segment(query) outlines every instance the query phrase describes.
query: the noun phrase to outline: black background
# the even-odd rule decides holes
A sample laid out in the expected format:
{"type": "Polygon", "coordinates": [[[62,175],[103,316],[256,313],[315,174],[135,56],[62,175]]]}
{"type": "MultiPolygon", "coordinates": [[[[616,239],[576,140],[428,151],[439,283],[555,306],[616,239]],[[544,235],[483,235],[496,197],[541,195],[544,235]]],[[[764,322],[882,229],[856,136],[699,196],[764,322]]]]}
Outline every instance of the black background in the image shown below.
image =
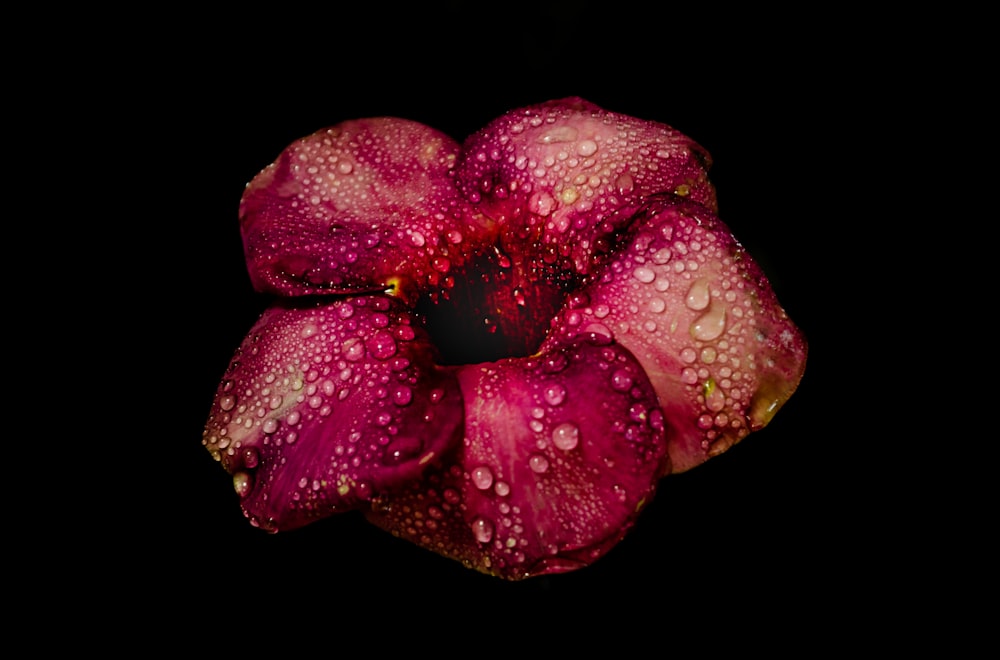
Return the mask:
{"type": "Polygon", "coordinates": [[[866,35],[841,36],[798,21],[786,28],[766,15],[751,27],[716,28],[715,9],[671,8],[654,20],[632,7],[551,2],[530,7],[470,9],[455,1],[428,8],[327,11],[316,17],[271,7],[253,27],[192,22],[157,40],[122,114],[129,118],[123,152],[137,151],[158,162],[136,168],[144,203],[135,207],[135,230],[155,218],[127,269],[141,274],[156,296],[127,296],[125,316],[144,332],[133,358],[144,379],[121,388],[140,401],[120,461],[102,485],[107,509],[129,511],[113,550],[123,558],[127,602],[172,602],[170,617],[211,628],[238,624],[248,637],[286,635],[267,626],[268,617],[326,619],[339,627],[367,621],[390,636],[399,621],[424,621],[430,638],[471,623],[484,634],[500,635],[509,620],[532,621],[569,613],[577,620],[576,637],[618,633],[598,624],[611,614],[634,622],[644,614],[663,625],[641,633],[651,639],[682,635],[690,622],[761,620],[765,636],[788,626],[829,634],[829,604],[847,597],[856,609],[838,619],[855,628],[874,625],[865,613],[885,595],[878,580],[859,587],[858,564],[877,571],[885,557],[872,539],[881,502],[867,502],[864,515],[855,497],[865,478],[865,459],[842,445],[858,442],[850,396],[840,388],[854,368],[844,355],[847,284],[831,263],[831,237],[840,251],[851,242],[843,194],[869,185],[872,174],[838,166],[866,148],[855,126],[884,122],[867,107],[867,89],[858,88],[857,50],[866,48],[866,35]],[[233,352],[267,302],[250,289],[236,219],[244,185],[293,140],[345,119],[388,114],[424,122],[460,140],[507,110],[574,94],[609,110],[667,123],[698,141],[712,153],[721,217],[768,274],[782,304],[810,341],[809,361],[799,390],[766,429],[690,473],[668,477],[627,538],[597,563],[578,572],[511,583],[484,576],[393,537],[348,514],[275,536],[253,529],[242,516],[230,478],[200,444],[213,393],[233,352]]]}

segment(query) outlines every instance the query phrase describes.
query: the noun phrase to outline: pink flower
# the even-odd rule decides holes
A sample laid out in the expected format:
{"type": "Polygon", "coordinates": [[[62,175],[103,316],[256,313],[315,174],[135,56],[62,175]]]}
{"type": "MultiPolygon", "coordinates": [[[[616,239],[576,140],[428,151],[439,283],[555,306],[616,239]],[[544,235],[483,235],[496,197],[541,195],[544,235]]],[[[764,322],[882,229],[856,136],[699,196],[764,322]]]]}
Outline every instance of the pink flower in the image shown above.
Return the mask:
{"type": "Polygon", "coordinates": [[[693,468],[766,425],[796,389],[806,364],[806,341],[777,301],[765,275],[719,219],[706,151],[667,125],[609,112],[577,97],[510,111],[460,143],[416,121],[385,117],[347,121],[297,140],[249,183],[240,204],[240,226],[251,280],[258,291],[277,295],[236,351],[213,402],[202,443],[231,475],[250,523],[271,531],[290,530],[339,512],[361,510],[376,526],[482,572],[513,580],[585,567],[608,552],[631,528],[663,477],[693,468]]]}

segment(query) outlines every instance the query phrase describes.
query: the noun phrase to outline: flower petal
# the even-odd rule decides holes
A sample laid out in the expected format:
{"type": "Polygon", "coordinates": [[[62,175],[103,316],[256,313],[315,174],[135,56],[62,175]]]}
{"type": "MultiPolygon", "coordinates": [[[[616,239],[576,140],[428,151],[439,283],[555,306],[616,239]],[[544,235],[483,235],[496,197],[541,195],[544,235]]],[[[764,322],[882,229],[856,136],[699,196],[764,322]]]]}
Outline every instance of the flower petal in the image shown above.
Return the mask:
{"type": "Polygon", "coordinates": [[[796,389],[805,369],[807,342],[780,305],[764,273],[709,208],[671,195],[653,196],[634,222],[622,247],[599,280],[582,290],[571,307],[562,311],[553,322],[554,331],[541,350],[582,335],[598,334],[620,342],[636,356],[657,390],[668,429],[669,450],[674,473],[684,471],[729,448],[752,431],[763,428],[796,389]]]}
{"type": "Polygon", "coordinates": [[[367,292],[395,287],[405,295],[447,286],[450,270],[459,266],[482,245],[489,222],[474,213],[455,188],[449,174],[458,159],[459,145],[447,135],[417,122],[389,117],[346,121],[295,141],[250,182],[242,197],[239,214],[246,258],[253,284],[257,290],[285,295],[338,292],[367,292]]]}
{"type": "Polygon", "coordinates": [[[235,354],[217,391],[202,442],[232,476],[245,514],[255,524],[272,531],[294,528],[333,513],[353,508],[383,491],[395,489],[422,474],[428,464],[461,439],[463,400],[454,374],[434,366],[436,352],[425,332],[409,318],[398,300],[380,295],[333,301],[302,301],[302,306],[280,305],[266,309],[235,354]]]}
{"type": "Polygon", "coordinates": [[[510,579],[569,571],[592,563],[622,539],[654,492],[657,481],[667,469],[663,426],[654,391],[635,358],[621,346],[598,339],[598,343],[581,339],[538,356],[460,367],[457,372],[466,403],[465,442],[447,455],[443,463],[405,493],[375,499],[368,518],[384,529],[480,571],[510,579]]]}
{"type": "Polygon", "coordinates": [[[592,260],[599,257],[609,237],[632,217],[627,207],[645,195],[668,191],[715,208],[715,191],[706,174],[711,162],[709,154],[689,137],[664,124],[610,112],[580,98],[572,97],[513,110],[493,121],[465,141],[455,178],[464,195],[503,227],[504,240],[512,243],[537,241],[544,248],[538,262],[565,271],[588,275],[593,269],[592,260]]]}

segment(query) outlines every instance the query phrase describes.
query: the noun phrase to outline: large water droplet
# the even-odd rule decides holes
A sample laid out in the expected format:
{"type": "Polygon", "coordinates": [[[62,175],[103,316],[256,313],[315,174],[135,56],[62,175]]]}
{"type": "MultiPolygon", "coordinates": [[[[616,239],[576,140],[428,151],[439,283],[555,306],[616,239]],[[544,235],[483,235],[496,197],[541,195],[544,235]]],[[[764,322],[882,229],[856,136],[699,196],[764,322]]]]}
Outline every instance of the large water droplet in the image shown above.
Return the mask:
{"type": "Polygon", "coordinates": [[[481,516],[475,518],[471,524],[471,528],[474,538],[481,543],[487,543],[492,539],[494,531],[494,524],[489,520],[481,516]]]}
{"type": "Polygon", "coordinates": [[[645,266],[641,266],[634,269],[632,273],[633,277],[639,281],[647,284],[651,282],[656,278],[656,274],[654,270],[645,266]]]}
{"type": "Polygon", "coordinates": [[[723,332],[725,328],[725,309],[719,305],[714,305],[697,319],[691,326],[690,331],[692,336],[696,339],[703,341],[710,341],[719,337],[723,332]]]}
{"type": "Polygon", "coordinates": [[[543,395],[546,402],[553,406],[557,406],[563,403],[566,395],[566,390],[564,386],[555,382],[545,388],[543,395]]]}
{"type": "Polygon", "coordinates": [[[578,134],[578,130],[574,127],[565,125],[553,128],[547,131],[538,138],[539,143],[547,144],[569,142],[575,140],[578,134]]]}
{"type": "Polygon", "coordinates": [[[538,454],[534,454],[529,457],[528,465],[533,472],[540,474],[546,472],[549,467],[549,462],[545,456],[538,454]]]}
{"type": "Polygon", "coordinates": [[[578,445],[579,439],[579,429],[575,424],[567,422],[559,425],[553,430],[552,436],[553,444],[560,449],[567,451],[574,449],[578,445]]]}
{"type": "Polygon", "coordinates": [[[480,490],[486,490],[493,484],[493,474],[489,467],[485,466],[481,466],[474,469],[471,474],[471,479],[476,488],[480,490]]]}
{"type": "Polygon", "coordinates": [[[686,306],[692,310],[699,311],[706,308],[709,304],[710,300],[710,293],[708,283],[705,279],[699,279],[694,282],[689,289],[685,301],[686,306]]]}
{"type": "Polygon", "coordinates": [[[233,482],[234,488],[239,497],[242,498],[246,497],[252,489],[252,479],[250,475],[245,472],[238,472],[233,475],[233,482]]]}
{"type": "Polygon", "coordinates": [[[588,157],[594,154],[598,150],[598,146],[595,141],[587,139],[578,143],[576,150],[578,155],[588,157]]]}
{"type": "Polygon", "coordinates": [[[369,352],[375,359],[384,360],[394,355],[397,349],[395,342],[391,334],[385,330],[381,330],[376,332],[367,340],[366,345],[369,352]]]}
{"type": "Polygon", "coordinates": [[[365,354],[365,345],[358,337],[352,337],[343,342],[342,348],[345,359],[353,361],[357,361],[363,358],[365,354]]]}

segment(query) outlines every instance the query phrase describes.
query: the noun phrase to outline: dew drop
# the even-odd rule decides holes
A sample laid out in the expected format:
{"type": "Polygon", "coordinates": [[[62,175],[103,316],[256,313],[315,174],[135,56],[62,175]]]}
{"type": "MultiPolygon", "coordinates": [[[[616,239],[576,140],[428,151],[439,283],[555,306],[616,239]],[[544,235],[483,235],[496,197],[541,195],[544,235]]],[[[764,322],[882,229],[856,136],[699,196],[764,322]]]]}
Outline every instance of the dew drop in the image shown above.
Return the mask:
{"type": "Polygon", "coordinates": [[[659,298],[652,298],[649,302],[649,308],[651,312],[656,313],[662,313],[665,309],[666,305],[663,299],[659,298]]]}
{"type": "Polygon", "coordinates": [[[412,400],[412,390],[407,386],[402,385],[395,388],[392,393],[392,399],[395,404],[399,406],[407,406],[412,400]]]}
{"type": "Polygon", "coordinates": [[[534,454],[530,456],[528,461],[529,467],[532,471],[538,474],[546,472],[549,467],[549,463],[545,456],[538,454],[534,454]]]}
{"type": "Polygon", "coordinates": [[[651,283],[656,277],[656,273],[650,268],[643,266],[641,266],[634,269],[632,273],[634,278],[643,283],[651,283]]]}
{"type": "Polygon", "coordinates": [[[623,174],[616,178],[615,184],[620,194],[626,194],[632,192],[634,188],[634,179],[628,174],[623,174]]]}
{"type": "Polygon", "coordinates": [[[497,495],[501,497],[505,497],[509,494],[511,489],[509,484],[503,481],[497,481],[494,487],[494,491],[497,495]]]}
{"type": "Polygon", "coordinates": [[[231,395],[224,395],[220,400],[219,404],[221,409],[224,411],[228,411],[232,410],[235,406],[236,400],[235,396],[231,395]]]}
{"type": "Polygon", "coordinates": [[[696,339],[703,341],[710,341],[719,337],[723,332],[725,328],[725,309],[720,306],[714,306],[703,314],[691,325],[690,330],[692,336],[696,339]]]}
{"type": "Polygon", "coordinates": [[[375,359],[384,360],[394,355],[397,349],[395,342],[391,334],[383,330],[375,332],[367,341],[366,345],[369,352],[375,359]]]}
{"type": "Polygon", "coordinates": [[[625,391],[629,390],[633,383],[633,379],[626,370],[621,369],[615,371],[612,375],[612,388],[618,391],[625,391]]]}
{"type": "Polygon", "coordinates": [[[561,143],[574,141],[578,134],[578,130],[574,127],[565,125],[557,127],[551,129],[539,137],[538,141],[544,144],[561,143]]]}
{"type": "Polygon", "coordinates": [[[598,145],[593,140],[584,140],[578,143],[576,150],[578,155],[588,157],[594,154],[598,149],[598,145]]]}
{"type": "Polygon", "coordinates": [[[664,247],[656,251],[652,256],[652,260],[655,264],[660,265],[667,263],[671,257],[671,252],[669,248],[664,247]]]}
{"type": "Polygon", "coordinates": [[[342,347],[345,359],[353,361],[357,361],[363,358],[365,354],[365,345],[358,337],[353,337],[348,339],[344,342],[342,347]]]}
{"type": "Polygon", "coordinates": [[[494,531],[494,524],[489,520],[480,516],[475,518],[471,524],[471,528],[474,538],[481,543],[487,543],[492,539],[494,531]]]}
{"type": "Polygon", "coordinates": [[[560,449],[567,451],[574,449],[578,445],[579,439],[579,428],[574,424],[567,422],[559,425],[553,430],[552,436],[553,444],[560,449]]]}
{"type": "Polygon", "coordinates": [[[489,467],[485,466],[481,466],[474,469],[471,474],[471,479],[476,488],[480,490],[487,490],[493,483],[493,474],[489,467]]]}
{"type": "Polygon", "coordinates": [[[689,289],[685,301],[686,306],[692,310],[699,311],[706,308],[709,304],[710,300],[710,295],[708,283],[705,279],[699,279],[694,282],[689,289]]]}
{"type": "Polygon", "coordinates": [[[262,429],[263,433],[268,435],[272,434],[276,432],[278,428],[278,422],[273,419],[269,419],[264,422],[262,429]]]}
{"type": "Polygon", "coordinates": [[[566,390],[564,386],[560,384],[552,384],[545,388],[543,395],[546,402],[550,405],[557,406],[563,403],[566,395],[566,390]]]}
{"type": "Polygon", "coordinates": [[[233,475],[233,482],[234,488],[239,497],[242,498],[246,497],[250,492],[252,488],[252,479],[250,475],[245,472],[238,472],[233,475]]]}

